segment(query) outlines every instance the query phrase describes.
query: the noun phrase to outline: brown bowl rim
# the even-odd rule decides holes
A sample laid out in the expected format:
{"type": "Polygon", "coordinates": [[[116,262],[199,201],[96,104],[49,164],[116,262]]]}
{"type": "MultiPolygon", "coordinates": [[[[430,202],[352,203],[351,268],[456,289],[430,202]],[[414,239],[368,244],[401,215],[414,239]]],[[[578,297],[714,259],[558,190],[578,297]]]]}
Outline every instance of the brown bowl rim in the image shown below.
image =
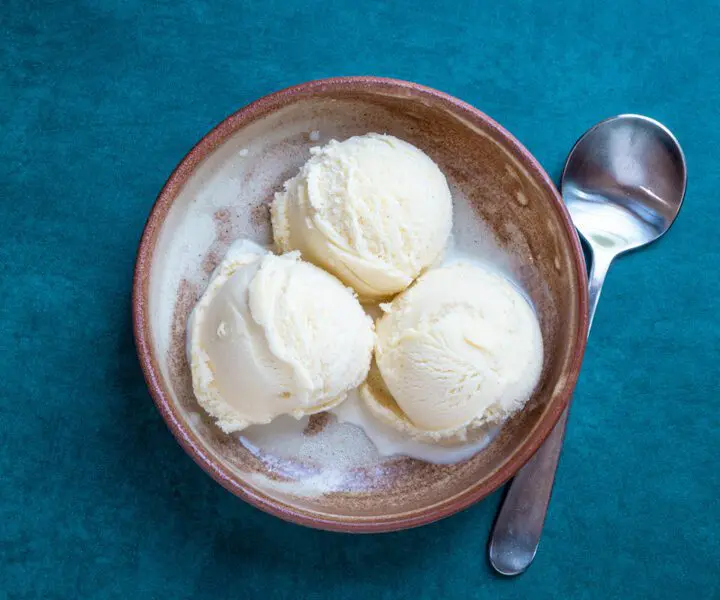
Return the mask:
{"type": "Polygon", "coordinates": [[[192,148],[173,171],[157,197],[144,228],[137,255],[133,279],[132,316],[137,353],[148,388],[156,406],[176,440],[201,468],[227,490],[259,509],[287,521],[315,528],[333,531],[365,533],[396,531],[428,524],[456,513],[481,500],[504,484],[530,459],[552,430],[569,401],[578,377],[585,348],[588,328],[586,270],[580,242],[557,188],[532,154],[508,131],[478,109],[452,96],[429,87],[402,80],[370,76],[349,76],[316,80],[289,87],[261,98],[230,115],[211,130],[192,148]],[[179,191],[203,159],[231,135],[251,122],[300,98],[338,90],[364,92],[403,91],[414,97],[428,98],[442,103],[475,124],[480,124],[504,139],[510,152],[534,175],[543,189],[553,200],[553,206],[565,228],[576,268],[578,295],[577,313],[581,322],[574,343],[575,349],[563,389],[527,438],[493,474],[481,482],[452,497],[425,508],[389,516],[337,517],[304,510],[272,498],[246,484],[204,450],[202,443],[176,411],[161,378],[157,360],[152,349],[147,297],[152,255],[157,241],[157,233],[179,191]]]}

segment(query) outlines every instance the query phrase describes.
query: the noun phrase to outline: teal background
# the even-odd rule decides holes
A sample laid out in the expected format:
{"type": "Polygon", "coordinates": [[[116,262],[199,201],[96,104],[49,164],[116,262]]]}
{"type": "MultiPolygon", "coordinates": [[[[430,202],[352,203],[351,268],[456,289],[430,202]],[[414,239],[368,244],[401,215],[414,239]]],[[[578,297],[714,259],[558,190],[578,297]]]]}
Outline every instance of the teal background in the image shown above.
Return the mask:
{"type": "Polygon", "coordinates": [[[718,191],[720,187],[720,14],[718,1],[493,2],[395,1],[144,2],[140,0],[50,1],[5,0],[1,9],[0,132],[0,598],[374,598],[719,598],[720,570],[718,303],[718,191]],[[163,181],[189,148],[223,117],[266,93],[316,77],[369,73],[412,80],[446,91],[479,107],[514,132],[556,179],[574,139],[596,121],[619,112],[642,112],[663,121],[676,133],[687,154],[690,178],[685,208],[672,232],[651,249],[624,258],[611,270],[591,335],[551,509],[537,560],[524,576],[512,580],[495,577],[485,562],[485,544],[500,495],[442,522],[402,533],[359,537],[314,531],[282,522],[249,507],[213,483],[176,444],[152,404],[135,358],[130,321],[131,273],[142,227],[163,181]]]}

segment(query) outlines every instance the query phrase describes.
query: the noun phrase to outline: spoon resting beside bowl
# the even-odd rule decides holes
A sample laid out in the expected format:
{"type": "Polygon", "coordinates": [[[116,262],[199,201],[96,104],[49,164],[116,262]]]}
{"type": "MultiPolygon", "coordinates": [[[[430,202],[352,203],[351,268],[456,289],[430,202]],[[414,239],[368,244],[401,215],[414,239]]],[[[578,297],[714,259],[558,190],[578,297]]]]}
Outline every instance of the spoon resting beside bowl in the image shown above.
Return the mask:
{"type": "MultiPolygon", "coordinates": [[[[605,277],[612,261],[624,253],[650,244],[666,233],[679,213],[685,195],[687,172],[683,151],[673,134],[659,122],[641,115],[625,114],[602,121],[584,134],[570,151],[562,176],[561,191],[575,226],[589,248],[592,259],[589,280],[589,322],[591,326],[605,277]]],[[[535,557],[547,511],[563,441],[569,408],[569,404],[554,429],[534,456],[518,473],[511,483],[499,511],[489,542],[489,559],[494,569],[504,575],[517,575],[525,571],[535,557]]]]}

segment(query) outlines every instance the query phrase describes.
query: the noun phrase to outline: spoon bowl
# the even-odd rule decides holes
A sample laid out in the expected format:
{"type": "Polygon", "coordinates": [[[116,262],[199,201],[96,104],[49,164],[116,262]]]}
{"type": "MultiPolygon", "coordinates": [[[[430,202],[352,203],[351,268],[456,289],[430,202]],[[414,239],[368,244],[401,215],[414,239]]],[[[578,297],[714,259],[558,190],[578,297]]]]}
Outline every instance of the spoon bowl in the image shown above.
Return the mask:
{"type": "Polygon", "coordinates": [[[562,177],[562,196],[582,237],[593,247],[593,253],[608,251],[614,256],[645,245],[662,236],[670,227],[680,210],[685,192],[687,176],[685,159],[681,147],[671,132],[659,122],[644,116],[628,114],[610,118],[597,124],[581,137],[570,152],[562,177]]]}

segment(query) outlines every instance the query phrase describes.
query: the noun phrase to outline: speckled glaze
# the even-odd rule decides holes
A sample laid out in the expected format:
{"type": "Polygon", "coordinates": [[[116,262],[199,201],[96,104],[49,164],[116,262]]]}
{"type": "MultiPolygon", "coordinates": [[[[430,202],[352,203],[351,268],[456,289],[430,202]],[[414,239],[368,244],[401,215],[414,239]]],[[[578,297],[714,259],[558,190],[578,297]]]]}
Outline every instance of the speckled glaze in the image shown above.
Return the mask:
{"type": "MultiPolygon", "coordinates": [[[[237,496],[280,518],[317,528],[353,532],[381,532],[414,527],[446,517],[483,498],[508,480],[532,455],[551,430],[566,405],[576,381],[584,351],[587,329],[587,302],[585,267],[579,242],[557,190],[539,164],[514,137],[480,111],[446,94],[412,83],[372,77],[351,77],[313,81],[264,97],[227,118],[202,139],[179,164],[160,193],[146,225],[136,263],[133,298],[133,318],[138,354],[151,395],[177,441],[214,479],[237,496]],[[453,465],[435,465],[408,458],[390,458],[371,469],[356,469],[353,489],[314,496],[298,496],[258,481],[282,483],[286,477],[246,450],[236,437],[224,435],[196,406],[185,351],[186,319],[225,250],[235,237],[246,236],[266,245],[271,241],[268,206],[273,194],[309,155],[309,148],[333,137],[341,139],[370,131],[387,132],[418,146],[440,165],[456,197],[462,197],[512,259],[512,274],[534,303],[540,319],[546,356],[541,381],[527,408],[510,420],[486,449],[470,459],[453,465]],[[229,184],[221,187],[216,180],[221,170],[229,184]]],[[[305,435],[323,428],[328,415],[312,418],[305,435]]]]}

